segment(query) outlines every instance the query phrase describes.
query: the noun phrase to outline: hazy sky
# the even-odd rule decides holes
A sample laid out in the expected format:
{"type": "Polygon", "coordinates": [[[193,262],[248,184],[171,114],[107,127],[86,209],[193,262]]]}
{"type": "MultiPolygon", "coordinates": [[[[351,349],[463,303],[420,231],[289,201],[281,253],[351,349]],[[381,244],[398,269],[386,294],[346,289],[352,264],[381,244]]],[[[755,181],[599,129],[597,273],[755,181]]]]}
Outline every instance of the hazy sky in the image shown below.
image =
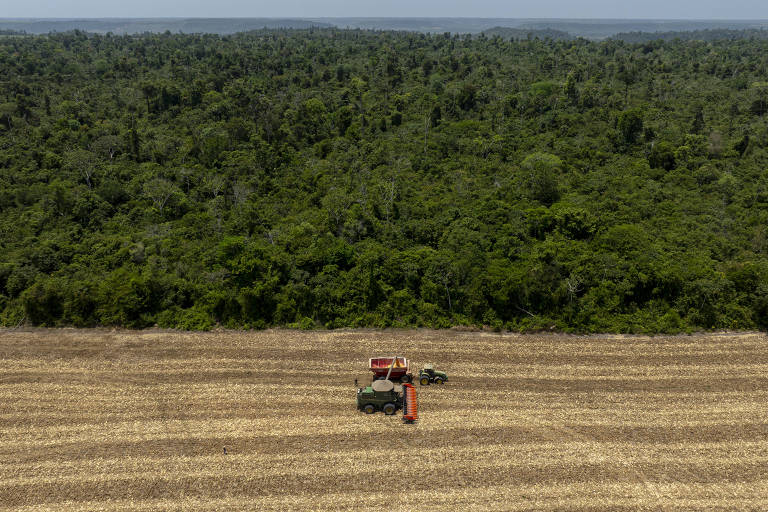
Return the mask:
{"type": "Polygon", "coordinates": [[[269,1],[261,0],[0,0],[0,18],[17,17],[324,17],[496,17],[519,18],[636,18],[691,19],[768,19],[768,0],[524,0],[273,0],[269,1]]]}

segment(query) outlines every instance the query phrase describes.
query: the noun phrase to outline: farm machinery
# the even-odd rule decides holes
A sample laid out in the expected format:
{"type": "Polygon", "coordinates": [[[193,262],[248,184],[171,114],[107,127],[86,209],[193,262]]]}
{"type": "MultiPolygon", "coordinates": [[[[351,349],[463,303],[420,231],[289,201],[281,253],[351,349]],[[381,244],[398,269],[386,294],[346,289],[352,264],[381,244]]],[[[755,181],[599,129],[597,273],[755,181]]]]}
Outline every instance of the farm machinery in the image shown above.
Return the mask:
{"type": "MultiPolygon", "coordinates": [[[[413,375],[410,371],[409,362],[405,357],[377,357],[369,359],[369,368],[373,375],[371,385],[357,389],[357,408],[371,415],[379,410],[387,415],[394,415],[396,411],[402,409],[404,422],[413,423],[418,419],[418,410],[415,388],[412,383],[413,375]]],[[[436,370],[432,364],[427,364],[419,372],[419,383],[424,386],[434,383],[440,385],[448,380],[447,373],[436,370]]]]}
{"type": "Polygon", "coordinates": [[[403,411],[403,420],[407,423],[414,423],[418,418],[418,408],[415,389],[411,383],[396,385],[390,380],[376,380],[369,386],[357,390],[357,407],[368,415],[380,411],[387,415],[394,415],[398,409],[403,411]]]}
{"type": "Polygon", "coordinates": [[[373,373],[373,380],[388,380],[397,381],[403,383],[410,383],[414,376],[410,373],[409,362],[405,357],[399,357],[378,357],[369,359],[369,368],[373,373]]]}
{"type": "Polygon", "coordinates": [[[434,365],[428,363],[419,373],[419,381],[420,385],[424,386],[433,383],[438,385],[442,384],[448,380],[447,373],[440,371],[434,369],[434,365]]]}
{"type": "MultiPolygon", "coordinates": [[[[414,377],[410,370],[409,361],[404,357],[378,357],[369,359],[369,368],[373,373],[373,380],[392,380],[393,382],[408,383],[412,382],[414,377]]],[[[418,372],[418,380],[421,385],[437,384],[438,385],[445,383],[448,379],[446,372],[436,370],[433,364],[427,364],[418,372]]]]}
{"type": "Polygon", "coordinates": [[[408,364],[405,358],[393,357],[395,358],[373,358],[369,361],[369,365],[374,374],[373,381],[370,386],[358,388],[357,393],[357,407],[368,415],[380,411],[387,415],[394,415],[397,410],[402,410],[404,423],[414,423],[418,418],[418,406],[415,388],[410,382],[410,375],[408,375],[408,364]],[[382,371],[384,360],[388,360],[387,372],[382,371]],[[392,379],[399,379],[401,384],[396,385],[392,379]]]}

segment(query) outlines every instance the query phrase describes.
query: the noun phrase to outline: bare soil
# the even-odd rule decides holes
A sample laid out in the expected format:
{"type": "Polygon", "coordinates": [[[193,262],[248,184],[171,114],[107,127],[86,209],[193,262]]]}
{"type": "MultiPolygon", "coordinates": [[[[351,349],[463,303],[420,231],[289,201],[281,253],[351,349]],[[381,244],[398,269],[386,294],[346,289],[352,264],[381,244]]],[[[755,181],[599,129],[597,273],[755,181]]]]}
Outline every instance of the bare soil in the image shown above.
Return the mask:
{"type": "Polygon", "coordinates": [[[42,330],[0,331],[0,509],[39,510],[368,510],[768,510],[768,337],[756,332],[673,337],[520,335],[424,330],[303,332],[293,331],[182,333],[177,331],[42,330]],[[368,357],[396,355],[449,372],[446,386],[418,387],[420,422],[404,425],[398,416],[366,415],[356,410],[354,380],[369,383],[368,357]]]}

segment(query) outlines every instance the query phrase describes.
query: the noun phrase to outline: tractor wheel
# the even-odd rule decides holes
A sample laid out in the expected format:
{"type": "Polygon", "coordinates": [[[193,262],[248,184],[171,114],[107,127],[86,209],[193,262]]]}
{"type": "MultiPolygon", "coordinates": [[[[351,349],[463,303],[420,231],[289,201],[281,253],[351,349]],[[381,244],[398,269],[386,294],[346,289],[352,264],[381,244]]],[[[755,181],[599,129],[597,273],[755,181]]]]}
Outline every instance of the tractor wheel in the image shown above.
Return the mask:
{"type": "Polygon", "coordinates": [[[395,414],[396,410],[396,406],[391,403],[387,403],[389,404],[385,404],[383,408],[383,412],[387,415],[391,415],[395,414]]]}
{"type": "Polygon", "coordinates": [[[366,414],[371,414],[375,413],[375,407],[371,404],[367,404],[363,409],[366,414]]]}
{"type": "Polygon", "coordinates": [[[429,385],[429,378],[425,376],[424,376],[420,378],[420,385],[424,386],[429,385]]]}
{"type": "Polygon", "coordinates": [[[434,383],[437,385],[442,385],[444,382],[442,378],[441,377],[437,377],[434,379],[434,383]]]}

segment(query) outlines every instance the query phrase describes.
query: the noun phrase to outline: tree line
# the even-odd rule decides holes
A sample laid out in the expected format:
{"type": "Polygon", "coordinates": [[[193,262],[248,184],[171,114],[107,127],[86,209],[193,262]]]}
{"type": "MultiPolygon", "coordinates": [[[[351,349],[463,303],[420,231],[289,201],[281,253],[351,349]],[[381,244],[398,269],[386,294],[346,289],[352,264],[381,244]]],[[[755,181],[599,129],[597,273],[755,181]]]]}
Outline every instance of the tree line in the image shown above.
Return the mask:
{"type": "Polygon", "coordinates": [[[751,329],[766,326],[768,310],[768,177],[766,171],[768,136],[768,42],[760,39],[643,42],[525,39],[326,29],[259,31],[226,36],[166,34],[123,36],[68,33],[0,39],[0,324],[149,326],[206,329],[219,325],[238,328],[297,327],[486,325],[495,329],[634,332],[678,332],[699,329],[751,329]]]}

